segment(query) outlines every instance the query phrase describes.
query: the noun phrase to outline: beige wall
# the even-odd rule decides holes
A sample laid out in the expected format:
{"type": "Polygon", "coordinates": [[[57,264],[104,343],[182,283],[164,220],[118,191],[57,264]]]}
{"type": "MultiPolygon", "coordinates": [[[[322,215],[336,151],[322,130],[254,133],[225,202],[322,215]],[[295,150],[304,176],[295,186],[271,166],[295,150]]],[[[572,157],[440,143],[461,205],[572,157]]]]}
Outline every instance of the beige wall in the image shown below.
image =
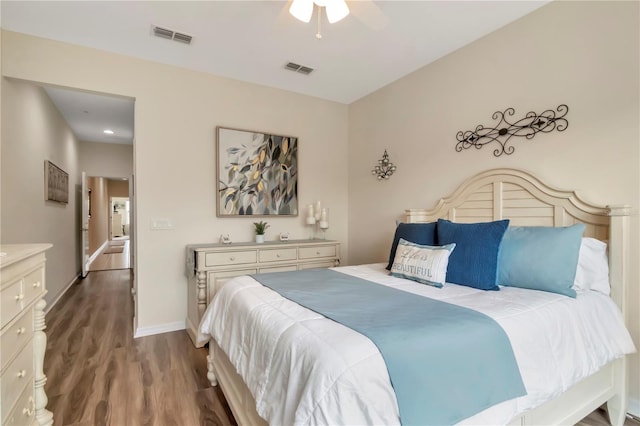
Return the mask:
{"type": "Polygon", "coordinates": [[[100,177],[87,177],[88,188],[91,189],[91,217],[89,221],[89,256],[93,255],[109,238],[109,188],[108,179],[100,177]]]}
{"type": "Polygon", "coordinates": [[[21,81],[2,78],[2,113],[1,212],[1,243],[52,243],[54,247],[47,252],[47,281],[48,293],[45,298],[48,303],[57,298],[60,294],[76,277],[80,268],[80,249],[78,219],[80,200],[78,157],[78,142],[63,118],[42,88],[21,81]],[[69,203],[65,205],[44,200],[44,160],[49,160],[69,174],[69,203]]]}
{"type": "Polygon", "coordinates": [[[114,177],[129,178],[133,173],[133,145],[116,144],[89,142],[80,142],[79,147],[79,158],[81,170],[86,172],[88,176],[114,177]]]}
{"type": "MultiPolygon", "coordinates": [[[[578,190],[585,200],[601,204],[629,204],[633,206],[631,263],[630,325],[636,346],[640,347],[638,244],[638,207],[640,203],[639,98],[639,2],[554,2],[518,21],[350,105],[349,160],[349,227],[350,259],[352,263],[382,261],[387,259],[396,219],[401,219],[405,208],[431,208],[440,197],[448,195],[466,178],[489,168],[511,167],[529,170],[557,188],[578,190]],[[519,118],[529,111],[541,112],[564,103],[569,106],[567,131],[538,135],[532,140],[513,140],[514,153],[497,158],[492,155],[493,146],[456,153],[456,132],[475,128],[477,124],[491,125],[493,112],[513,106],[519,118]],[[389,181],[377,182],[369,172],[386,147],[398,170],[389,181]]],[[[637,355],[633,355],[630,375],[632,398],[636,413],[640,412],[640,373],[637,355]]]]}
{"type": "MultiPolygon", "coordinates": [[[[215,215],[215,129],[216,125],[299,136],[299,201],[301,207],[320,198],[331,209],[332,225],[327,236],[343,242],[343,251],[347,254],[347,150],[348,122],[347,106],[297,94],[100,51],[5,31],[2,37],[3,75],[30,80],[135,98],[135,122],[136,142],[134,146],[137,244],[138,327],[157,330],[178,325],[186,318],[187,281],[184,274],[185,245],[217,241],[221,233],[229,233],[233,241],[250,241],[253,237],[251,219],[218,219],[215,215]],[[169,218],[174,224],[174,230],[153,231],[150,226],[152,218],[169,218]]],[[[305,238],[308,234],[302,216],[267,219],[271,225],[266,239],[273,239],[281,232],[290,232],[291,238],[305,238]]]]}
{"type": "Polygon", "coordinates": [[[125,197],[123,198],[129,197],[129,181],[117,180],[109,179],[108,182],[109,197],[125,197]]]}

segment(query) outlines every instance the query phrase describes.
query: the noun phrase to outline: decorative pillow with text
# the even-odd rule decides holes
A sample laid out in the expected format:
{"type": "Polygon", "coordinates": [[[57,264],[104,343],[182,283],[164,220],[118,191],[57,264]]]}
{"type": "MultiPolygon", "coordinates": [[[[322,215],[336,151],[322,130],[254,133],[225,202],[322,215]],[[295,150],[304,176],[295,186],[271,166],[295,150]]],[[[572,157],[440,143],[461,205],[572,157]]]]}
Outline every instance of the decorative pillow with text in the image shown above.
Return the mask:
{"type": "Polygon", "coordinates": [[[398,244],[393,263],[391,267],[391,275],[397,277],[411,280],[436,287],[443,287],[446,277],[448,263],[449,257],[456,245],[455,243],[444,245],[446,246],[431,246],[412,243],[400,238],[398,244]]]}

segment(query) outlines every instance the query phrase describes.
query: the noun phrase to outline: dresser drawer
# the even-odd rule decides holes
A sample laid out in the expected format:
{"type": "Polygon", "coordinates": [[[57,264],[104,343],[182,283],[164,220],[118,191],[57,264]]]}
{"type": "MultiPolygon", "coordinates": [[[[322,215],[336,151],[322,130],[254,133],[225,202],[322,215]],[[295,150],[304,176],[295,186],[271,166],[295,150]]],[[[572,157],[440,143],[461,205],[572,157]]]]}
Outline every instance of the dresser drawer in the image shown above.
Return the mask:
{"type": "Polygon", "coordinates": [[[309,259],[327,257],[332,257],[336,256],[336,245],[326,245],[328,246],[307,247],[303,247],[299,248],[299,255],[300,259],[309,259]]]}
{"type": "Polygon", "coordinates": [[[3,289],[0,294],[0,306],[1,310],[0,314],[0,318],[2,326],[8,322],[22,310],[24,297],[22,290],[22,280],[19,280],[11,285],[3,289]]]}
{"type": "Polygon", "coordinates": [[[29,309],[23,316],[10,327],[6,328],[0,338],[0,360],[7,361],[13,357],[18,351],[22,349],[31,338],[33,334],[33,310],[29,309]]]}
{"type": "Polygon", "coordinates": [[[3,372],[0,378],[0,391],[2,394],[1,408],[3,413],[8,412],[19,397],[21,392],[24,388],[28,384],[33,382],[33,349],[32,345],[28,345],[11,363],[3,372]]]}
{"type": "Polygon", "coordinates": [[[297,252],[296,248],[289,248],[285,249],[270,249],[260,250],[259,255],[259,262],[271,262],[278,261],[297,260],[297,252]]]}
{"type": "Polygon", "coordinates": [[[206,253],[205,258],[205,266],[209,267],[216,266],[231,265],[252,263],[256,263],[257,259],[257,254],[256,250],[249,250],[245,251],[236,251],[220,252],[206,253]]]}
{"type": "Polygon", "coordinates": [[[23,280],[23,285],[24,301],[25,305],[29,303],[33,300],[40,296],[43,290],[44,284],[44,268],[38,268],[38,269],[28,274],[23,280]]]}
{"type": "Polygon", "coordinates": [[[33,380],[30,380],[27,387],[21,393],[12,411],[7,415],[5,411],[3,411],[2,426],[24,426],[37,424],[35,417],[35,402],[33,394],[33,380]]]}

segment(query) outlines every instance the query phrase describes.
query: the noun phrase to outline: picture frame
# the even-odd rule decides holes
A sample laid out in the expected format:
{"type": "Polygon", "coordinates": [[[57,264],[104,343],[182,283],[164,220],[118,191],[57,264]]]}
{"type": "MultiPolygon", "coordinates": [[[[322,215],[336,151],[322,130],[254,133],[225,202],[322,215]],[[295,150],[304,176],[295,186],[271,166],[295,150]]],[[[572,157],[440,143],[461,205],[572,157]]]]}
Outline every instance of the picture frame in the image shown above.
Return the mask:
{"type": "Polygon", "coordinates": [[[44,177],[45,199],[47,201],[51,201],[63,204],[68,204],[69,198],[69,174],[48,160],[44,160],[44,177]]]}
{"type": "Polygon", "coordinates": [[[216,130],[216,180],[216,204],[218,217],[298,216],[298,199],[297,195],[298,177],[298,137],[247,130],[236,129],[218,126],[216,130]]]}

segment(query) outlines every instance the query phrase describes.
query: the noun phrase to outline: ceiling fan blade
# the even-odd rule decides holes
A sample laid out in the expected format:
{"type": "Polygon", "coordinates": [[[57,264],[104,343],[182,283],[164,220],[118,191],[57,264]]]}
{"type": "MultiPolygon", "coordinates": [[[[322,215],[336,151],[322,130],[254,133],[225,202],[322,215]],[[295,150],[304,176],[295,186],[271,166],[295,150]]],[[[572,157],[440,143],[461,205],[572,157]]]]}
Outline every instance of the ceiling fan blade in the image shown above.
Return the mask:
{"type": "Polygon", "coordinates": [[[348,6],[352,15],[368,27],[374,30],[380,30],[384,28],[389,24],[389,20],[379,7],[373,0],[347,0],[348,6]]]}

